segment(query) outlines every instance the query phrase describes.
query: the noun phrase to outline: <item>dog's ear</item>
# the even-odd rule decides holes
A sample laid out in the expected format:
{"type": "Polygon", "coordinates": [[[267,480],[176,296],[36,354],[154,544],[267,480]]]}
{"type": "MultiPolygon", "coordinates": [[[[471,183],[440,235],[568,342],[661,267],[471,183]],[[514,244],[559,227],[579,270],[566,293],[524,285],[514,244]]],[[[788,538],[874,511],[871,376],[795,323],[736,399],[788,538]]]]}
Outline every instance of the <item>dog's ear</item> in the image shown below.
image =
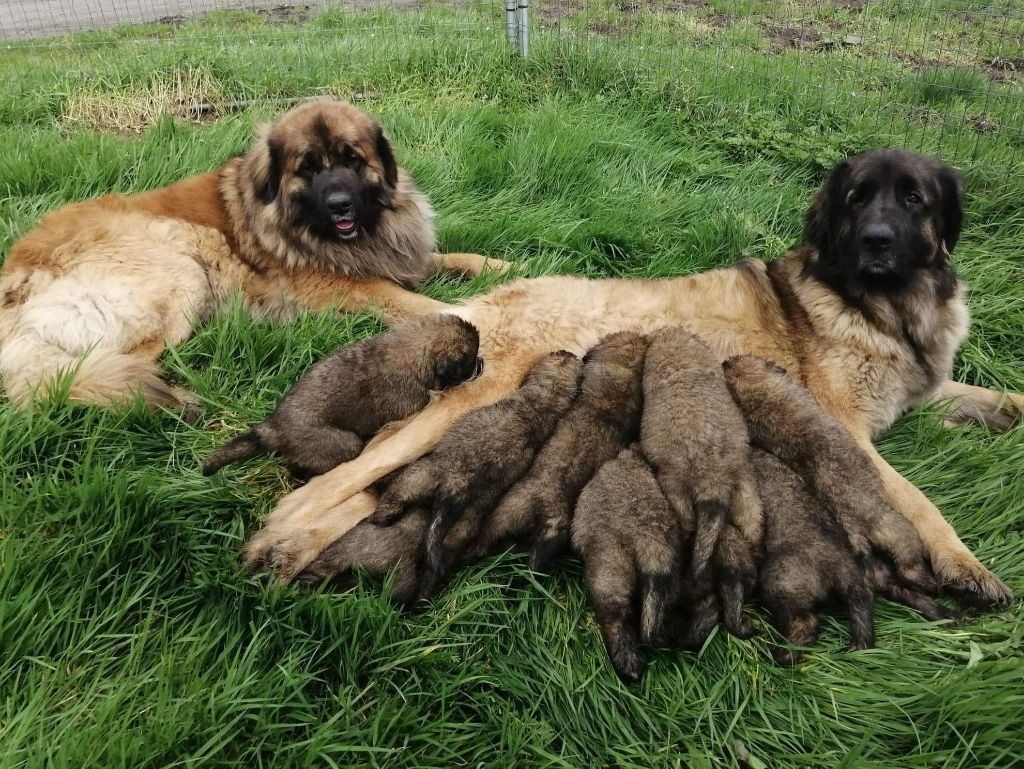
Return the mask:
{"type": "Polygon", "coordinates": [[[816,248],[822,256],[826,255],[834,241],[837,228],[842,220],[843,190],[849,174],[849,165],[847,161],[843,161],[832,169],[819,189],[805,217],[805,240],[816,248]]]}
{"type": "Polygon", "coordinates": [[[377,125],[375,141],[375,151],[381,162],[384,169],[386,184],[392,188],[396,187],[398,182],[398,169],[395,157],[390,143],[384,134],[383,129],[377,125]]]}
{"type": "Polygon", "coordinates": [[[283,168],[283,161],[284,149],[278,141],[268,138],[265,143],[265,152],[264,157],[257,160],[257,166],[254,170],[253,177],[257,197],[265,205],[270,205],[278,196],[283,168]]]}
{"type": "Polygon", "coordinates": [[[961,177],[956,171],[947,167],[943,167],[939,174],[940,198],[937,216],[939,233],[946,248],[947,253],[951,253],[958,241],[963,224],[964,210],[964,196],[961,177]]]}

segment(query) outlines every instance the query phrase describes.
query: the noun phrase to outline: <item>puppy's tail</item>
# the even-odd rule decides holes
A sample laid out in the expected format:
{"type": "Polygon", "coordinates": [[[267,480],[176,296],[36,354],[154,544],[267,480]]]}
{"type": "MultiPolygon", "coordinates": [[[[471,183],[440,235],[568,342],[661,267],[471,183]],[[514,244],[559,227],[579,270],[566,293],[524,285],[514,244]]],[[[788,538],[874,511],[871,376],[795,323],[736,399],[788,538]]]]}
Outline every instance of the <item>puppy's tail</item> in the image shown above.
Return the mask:
{"type": "Polygon", "coordinates": [[[672,575],[667,573],[642,571],[640,575],[640,583],[641,603],[640,620],[641,637],[644,643],[648,645],[654,644],[662,631],[667,606],[670,596],[672,575]]]}
{"type": "Polygon", "coordinates": [[[864,649],[871,648],[874,644],[873,605],[873,594],[865,577],[847,587],[844,597],[849,612],[852,634],[851,649],[864,649]]]}
{"type": "Polygon", "coordinates": [[[272,448],[260,433],[258,427],[250,430],[238,436],[211,453],[204,462],[202,472],[204,476],[209,476],[215,473],[225,466],[268,453],[272,448]]]}
{"type": "Polygon", "coordinates": [[[729,507],[718,500],[697,500],[694,505],[696,524],[690,569],[690,578],[696,581],[703,578],[714,554],[719,539],[730,514],[729,507]]]}

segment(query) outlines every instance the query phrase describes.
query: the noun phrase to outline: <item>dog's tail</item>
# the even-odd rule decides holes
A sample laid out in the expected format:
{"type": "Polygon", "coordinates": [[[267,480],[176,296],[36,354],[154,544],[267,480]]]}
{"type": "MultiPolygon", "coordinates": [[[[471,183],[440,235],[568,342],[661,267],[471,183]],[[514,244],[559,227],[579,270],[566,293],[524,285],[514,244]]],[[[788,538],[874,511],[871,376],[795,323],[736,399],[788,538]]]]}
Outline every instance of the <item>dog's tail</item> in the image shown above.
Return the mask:
{"type": "Polygon", "coordinates": [[[231,440],[210,454],[204,462],[202,472],[205,477],[211,475],[228,465],[268,453],[273,448],[261,434],[258,426],[231,440]]]}
{"type": "Polygon", "coordinates": [[[730,516],[730,510],[728,506],[717,500],[697,500],[694,505],[696,523],[690,570],[691,579],[697,580],[702,579],[711,562],[719,539],[726,523],[730,516]]]}
{"type": "Polygon", "coordinates": [[[8,396],[17,407],[25,407],[35,396],[50,396],[66,394],[68,401],[93,405],[130,404],[140,395],[150,407],[181,408],[189,403],[187,397],[162,379],[160,369],[155,362],[102,347],[95,347],[79,357],[35,334],[15,332],[6,341],[0,353],[0,370],[8,396]]]}

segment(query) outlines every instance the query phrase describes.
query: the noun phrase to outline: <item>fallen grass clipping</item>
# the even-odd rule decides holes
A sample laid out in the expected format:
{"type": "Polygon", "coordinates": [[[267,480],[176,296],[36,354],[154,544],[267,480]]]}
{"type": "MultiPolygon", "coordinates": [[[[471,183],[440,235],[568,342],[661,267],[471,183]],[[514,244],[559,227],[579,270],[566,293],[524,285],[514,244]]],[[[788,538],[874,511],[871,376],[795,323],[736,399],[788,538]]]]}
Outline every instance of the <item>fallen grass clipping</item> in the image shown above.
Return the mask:
{"type": "MultiPolygon", "coordinates": [[[[331,350],[380,330],[369,317],[310,314],[286,324],[261,323],[232,305],[163,359],[171,378],[199,393],[207,409],[198,425],[139,409],[117,414],[54,403],[28,414],[0,407],[0,767],[605,767],[949,767],[1016,767],[1024,754],[1023,609],[978,615],[959,628],[925,622],[906,609],[878,601],[878,649],[846,654],[843,621],[827,619],[819,648],[795,671],[768,662],[769,627],[751,643],[717,634],[700,653],[657,652],[641,685],[624,688],[608,664],[573,560],[548,578],[533,577],[514,555],[466,569],[436,601],[417,613],[399,613],[368,584],[340,594],[325,588],[306,594],[265,584],[239,568],[239,545],[290,484],[277,461],[252,462],[206,480],[197,471],[204,453],[268,410],[305,367],[331,350]]],[[[382,118],[399,156],[437,205],[441,246],[521,261],[523,274],[667,276],[728,264],[742,254],[772,259],[798,240],[804,209],[825,168],[844,153],[912,136],[917,146],[964,159],[970,214],[955,260],[972,288],[973,331],[955,363],[958,378],[1024,391],[1024,178],[1009,169],[1018,149],[1004,131],[980,138],[969,153],[962,135],[879,116],[887,91],[866,89],[861,100],[822,100],[799,85],[823,72],[812,57],[833,55],[826,46],[777,52],[765,25],[711,17],[729,4],[678,4],[689,17],[643,16],[610,3],[603,24],[627,27],[670,50],[681,30],[723,37],[729,62],[782,68],[792,77],[760,91],[711,67],[661,68],[656,50],[632,60],[537,37],[533,57],[520,63],[503,48],[499,15],[452,35],[452,10],[424,12],[414,37],[398,15],[376,14],[379,37],[359,33],[352,18],[336,10],[294,26],[247,14],[83,35],[56,47],[11,46],[0,69],[15,84],[0,101],[0,255],[49,208],[105,192],[143,190],[212,168],[248,146],[254,126],[276,113],[274,100],[321,92],[346,94],[382,118]],[[175,117],[177,105],[194,98],[258,102],[202,126],[175,117]]],[[[882,452],[934,500],[981,559],[1021,594],[1024,582],[1024,427],[999,436],[976,426],[947,432],[927,410],[904,417],[880,442],[882,452]]],[[[879,3],[857,10],[789,3],[790,25],[874,12],[873,23],[917,31],[917,4],[879,3]]],[[[451,302],[487,289],[493,279],[461,282],[438,277],[425,292],[451,302]]],[[[987,109],[962,88],[948,95],[959,111],[987,109]]],[[[1005,120],[1017,109],[1009,93],[988,103],[1005,120]]],[[[927,37],[907,37],[910,53],[928,60],[927,37]]],[[[905,89],[904,79],[878,78],[877,88],[905,89]]]]}

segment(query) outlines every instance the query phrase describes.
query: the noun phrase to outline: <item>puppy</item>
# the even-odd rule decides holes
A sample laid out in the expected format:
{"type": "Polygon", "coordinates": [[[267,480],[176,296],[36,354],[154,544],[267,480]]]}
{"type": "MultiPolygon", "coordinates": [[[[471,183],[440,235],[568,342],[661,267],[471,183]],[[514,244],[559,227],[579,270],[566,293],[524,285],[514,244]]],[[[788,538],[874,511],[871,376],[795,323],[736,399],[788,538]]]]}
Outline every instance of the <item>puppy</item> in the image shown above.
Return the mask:
{"type": "Polygon", "coordinates": [[[443,437],[433,452],[410,465],[386,490],[370,520],[378,524],[387,524],[401,517],[410,506],[428,506],[431,510],[431,521],[426,544],[428,566],[441,580],[462,560],[478,534],[482,517],[491,511],[506,490],[527,471],[533,458],[577,395],[582,364],[577,357],[564,350],[544,357],[532,369],[519,389],[501,401],[472,411],[457,421],[443,437]],[[449,531],[459,536],[446,540],[449,531]]]}
{"type": "MultiPolygon", "coordinates": [[[[639,651],[641,643],[652,645],[662,627],[666,608],[674,605],[681,595],[685,547],[693,535],[693,516],[680,516],[668,503],[650,467],[635,447],[630,447],[601,467],[579,495],[572,523],[572,546],[583,560],[585,580],[610,659],[619,677],[626,682],[636,682],[641,676],[645,665],[639,651]]],[[[682,503],[688,511],[690,502],[684,497],[682,503]]]]}
{"type": "Polygon", "coordinates": [[[568,544],[572,510],[581,491],[599,467],[616,456],[637,437],[642,401],[642,371],[647,342],[643,336],[630,332],[620,332],[606,337],[585,355],[579,395],[539,453],[526,475],[515,484],[485,521],[473,551],[479,557],[502,550],[514,543],[530,548],[529,568],[541,572],[568,544]]]}
{"type": "Polygon", "coordinates": [[[479,340],[476,328],[454,315],[432,315],[335,352],[309,369],[277,405],[270,417],[213,452],[203,464],[203,475],[210,475],[229,464],[273,451],[283,455],[295,476],[307,478],[322,474],[359,454],[364,443],[388,423],[408,417],[428,404],[431,391],[440,391],[470,379],[482,366],[477,356],[479,340]]]}
{"type": "Polygon", "coordinates": [[[856,556],[866,562],[875,552],[891,560],[900,579],[914,589],[927,592],[934,589],[934,581],[927,568],[921,540],[910,522],[892,508],[885,495],[878,471],[847,430],[818,404],[808,390],[787,377],[784,369],[765,359],[752,356],[734,356],[722,364],[727,384],[746,421],[753,442],[779,458],[808,483],[821,501],[833,512],[844,529],[856,556]]]}
{"type": "MultiPolygon", "coordinates": [[[[851,649],[870,648],[874,642],[872,607],[873,593],[916,609],[927,618],[934,620],[955,617],[952,612],[923,593],[900,586],[886,563],[876,558],[869,559],[867,563],[858,560],[843,527],[785,463],[765,451],[754,449],[753,466],[763,504],[765,559],[760,572],[760,598],[791,645],[806,646],[817,640],[818,630],[817,610],[838,599],[849,612],[852,631],[851,649]]],[[[779,664],[795,664],[802,658],[799,651],[778,650],[774,655],[779,664]]],[[[862,478],[850,476],[845,481],[852,485],[860,484],[862,478]]]]}
{"type": "Polygon", "coordinates": [[[389,526],[383,526],[364,520],[324,550],[299,577],[299,583],[316,584],[328,578],[339,584],[346,585],[351,583],[353,570],[360,570],[376,580],[382,580],[393,573],[391,599],[400,606],[411,606],[420,598],[427,598],[432,591],[423,582],[423,558],[430,511],[422,508],[412,509],[400,520],[389,526]]]}
{"type": "Polygon", "coordinates": [[[761,506],[750,464],[749,436],[743,420],[726,387],[719,362],[706,345],[679,326],[663,328],[652,335],[645,361],[643,379],[644,406],[640,432],[642,451],[654,467],[660,487],[678,514],[691,503],[697,520],[689,578],[699,585],[705,578],[705,572],[714,557],[724,622],[728,630],[739,637],[750,637],[752,630],[742,617],[743,597],[754,589],[762,534],[761,506]]]}

